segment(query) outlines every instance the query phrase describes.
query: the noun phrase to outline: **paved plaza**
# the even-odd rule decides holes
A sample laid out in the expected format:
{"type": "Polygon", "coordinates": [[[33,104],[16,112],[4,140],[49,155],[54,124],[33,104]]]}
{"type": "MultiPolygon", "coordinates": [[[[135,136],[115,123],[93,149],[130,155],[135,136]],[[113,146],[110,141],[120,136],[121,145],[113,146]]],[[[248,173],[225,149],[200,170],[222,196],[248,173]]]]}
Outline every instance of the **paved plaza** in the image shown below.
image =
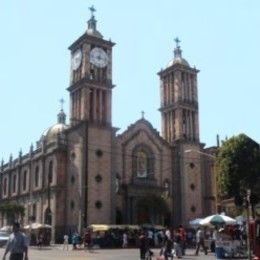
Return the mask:
{"type": "MultiPolygon", "coordinates": [[[[139,249],[97,249],[91,253],[87,251],[83,250],[75,250],[63,251],[61,244],[56,246],[48,247],[40,249],[33,247],[29,249],[29,260],[47,260],[45,259],[54,260],[63,260],[67,259],[74,260],[78,259],[99,260],[123,260],[121,259],[130,260],[139,260],[139,249]]],[[[198,256],[194,256],[194,250],[188,249],[187,254],[181,259],[185,259],[194,260],[192,259],[200,260],[207,259],[209,260],[216,259],[214,255],[210,253],[206,256],[202,254],[198,256]]],[[[158,256],[159,250],[154,248],[155,255],[154,259],[158,256]]],[[[0,251],[0,260],[5,249],[1,248],[0,251]]]]}

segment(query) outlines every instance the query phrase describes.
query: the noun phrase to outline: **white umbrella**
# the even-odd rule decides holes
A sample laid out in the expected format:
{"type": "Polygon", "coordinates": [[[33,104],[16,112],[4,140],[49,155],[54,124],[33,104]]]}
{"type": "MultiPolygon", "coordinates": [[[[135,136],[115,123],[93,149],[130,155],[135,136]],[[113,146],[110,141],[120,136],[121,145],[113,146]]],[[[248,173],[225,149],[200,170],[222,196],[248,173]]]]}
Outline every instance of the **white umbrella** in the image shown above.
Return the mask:
{"type": "Polygon", "coordinates": [[[201,220],[199,224],[203,226],[221,225],[225,224],[228,225],[235,225],[237,223],[236,220],[230,217],[223,215],[215,214],[217,215],[212,215],[205,218],[201,220]]]}
{"type": "Polygon", "coordinates": [[[34,223],[24,226],[24,229],[35,229],[46,228],[50,228],[48,229],[52,228],[50,225],[46,224],[37,223],[34,223]]]}
{"type": "Polygon", "coordinates": [[[201,222],[202,218],[196,218],[191,220],[190,219],[189,224],[192,226],[196,226],[200,225],[200,220],[201,222]]]}

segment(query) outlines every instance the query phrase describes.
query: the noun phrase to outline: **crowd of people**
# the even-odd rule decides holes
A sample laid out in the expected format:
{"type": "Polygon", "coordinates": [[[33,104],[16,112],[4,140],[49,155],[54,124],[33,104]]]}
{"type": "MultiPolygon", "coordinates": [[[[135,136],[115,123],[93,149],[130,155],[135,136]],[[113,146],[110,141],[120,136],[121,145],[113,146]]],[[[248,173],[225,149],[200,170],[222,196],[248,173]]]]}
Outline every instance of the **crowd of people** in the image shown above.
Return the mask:
{"type": "Polygon", "coordinates": [[[105,247],[114,248],[140,248],[140,258],[144,260],[147,253],[152,254],[151,248],[158,247],[156,248],[161,248],[160,253],[161,257],[166,260],[174,255],[178,258],[180,258],[185,254],[185,250],[187,246],[192,246],[194,237],[193,232],[189,231],[188,232],[180,225],[179,227],[173,230],[169,229],[157,230],[152,228],[139,230],[140,229],[113,229],[103,232],[94,232],[90,229],[86,229],[81,236],[76,232],[71,235],[71,239],[66,233],[64,236],[64,250],[68,250],[68,244],[71,240],[72,248],[74,250],[84,247],[83,248],[94,245],[103,248],[105,247]]]}
{"type": "MultiPolygon", "coordinates": [[[[160,254],[157,258],[157,260],[169,260],[174,258],[172,257],[181,258],[185,255],[186,248],[194,248],[194,255],[198,256],[201,248],[206,256],[209,250],[214,253],[220,245],[222,241],[234,241],[234,245],[239,246],[245,244],[246,238],[246,233],[242,226],[237,226],[239,225],[210,228],[206,228],[198,227],[196,231],[191,229],[187,230],[181,225],[175,229],[166,228],[166,229],[157,230],[153,228],[140,230],[138,229],[113,229],[103,232],[94,232],[90,229],[86,228],[81,236],[75,231],[72,235],[64,234],[64,241],[63,250],[69,250],[69,244],[72,243],[72,249],[75,250],[81,248],[91,249],[94,245],[101,247],[119,247],[123,248],[138,247],[140,251],[140,260],[147,259],[147,254],[152,257],[153,253],[151,249],[155,247],[160,248],[160,254]],[[211,243],[206,245],[206,241],[211,243]]],[[[29,242],[25,235],[19,231],[19,223],[14,223],[13,228],[13,232],[11,235],[5,251],[4,258],[7,253],[10,252],[13,260],[20,259],[24,254],[27,259],[27,250],[29,242]],[[18,247],[22,244],[23,248],[18,247]],[[19,240],[18,244],[15,243],[19,240]]],[[[39,233],[39,241],[43,240],[43,233],[39,233]]]]}

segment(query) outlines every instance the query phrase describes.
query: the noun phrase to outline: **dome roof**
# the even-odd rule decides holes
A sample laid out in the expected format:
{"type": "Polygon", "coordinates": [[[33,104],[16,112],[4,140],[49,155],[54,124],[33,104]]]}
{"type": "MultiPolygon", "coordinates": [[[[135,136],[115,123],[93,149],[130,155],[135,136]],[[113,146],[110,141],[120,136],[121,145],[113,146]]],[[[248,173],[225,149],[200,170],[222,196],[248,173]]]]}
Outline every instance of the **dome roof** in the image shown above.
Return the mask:
{"type": "Polygon", "coordinates": [[[167,66],[168,67],[170,67],[175,64],[180,64],[186,66],[190,66],[189,64],[184,58],[180,57],[176,57],[170,61],[167,66]]]}
{"type": "Polygon", "coordinates": [[[65,130],[69,128],[69,126],[63,123],[56,123],[56,124],[50,127],[44,131],[41,137],[41,140],[45,139],[47,144],[48,143],[55,142],[57,140],[57,136],[65,130]]]}
{"type": "Polygon", "coordinates": [[[96,26],[97,22],[93,13],[96,11],[94,7],[92,6],[93,7],[89,8],[91,11],[92,15],[90,19],[88,21],[88,27],[87,32],[86,30],[87,35],[93,36],[99,38],[103,38],[102,34],[97,30],[96,26]]]}
{"type": "Polygon", "coordinates": [[[178,64],[190,67],[189,63],[182,57],[182,51],[179,45],[180,40],[177,37],[175,40],[176,42],[176,46],[174,50],[174,58],[168,63],[167,68],[173,66],[173,65],[178,64]]]}
{"type": "Polygon", "coordinates": [[[86,32],[87,34],[88,35],[93,36],[99,38],[103,38],[102,34],[98,31],[91,28],[89,30],[88,28],[86,32]]]}

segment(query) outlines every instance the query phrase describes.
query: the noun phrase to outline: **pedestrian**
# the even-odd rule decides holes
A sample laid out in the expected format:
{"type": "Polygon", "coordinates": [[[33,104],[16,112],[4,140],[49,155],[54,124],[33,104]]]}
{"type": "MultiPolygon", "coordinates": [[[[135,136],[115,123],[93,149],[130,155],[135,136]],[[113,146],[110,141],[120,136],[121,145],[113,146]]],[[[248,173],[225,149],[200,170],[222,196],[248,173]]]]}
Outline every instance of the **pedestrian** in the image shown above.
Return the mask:
{"type": "Polygon", "coordinates": [[[152,230],[151,229],[147,231],[147,234],[149,242],[149,247],[153,247],[154,245],[154,235],[152,230]]]}
{"type": "Polygon", "coordinates": [[[149,242],[145,233],[145,232],[142,231],[140,236],[139,237],[139,244],[140,254],[140,258],[141,260],[145,260],[145,255],[147,251],[148,250],[149,250],[148,242],[149,244],[149,242]]]}
{"type": "Polygon", "coordinates": [[[182,246],[181,241],[182,243],[181,239],[182,241],[181,234],[179,227],[174,233],[174,250],[177,257],[178,258],[182,258],[182,246]]]}
{"type": "Polygon", "coordinates": [[[64,236],[63,250],[65,250],[65,247],[68,252],[69,247],[69,237],[66,233],[64,236]]]}
{"type": "Polygon", "coordinates": [[[42,248],[44,240],[44,236],[43,233],[39,233],[38,239],[38,243],[37,243],[40,250],[42,248]]]}
{"type": "Polygon", "coordinates": [[[28,239],[25,234],[20,231],[20,225],[18,222],[14,222],[13,225],[13,231],[10,235],[7,244],[3,258],[3,260],[5,260],[6,255],[10,252],[10,255],[9,260],[28,260],[28,243],[29,243],[28,239]]]}
{"type": "Polygon", "coordinates": [[[78,236],[77,232],[74,232],[72,236],[72,240],[73,250],[77,249],[78,240],[78,236]]]}
{"type": "Polygon", "coordinates": [[[204,234],[202,230],[201,231],[200,226],[197,230],[196,235],[196,248],[195,255],[197,255],[198,257],[200,246],[202,246],[205,254],[206,255],[208,254],[207,249],[205,246],[204,241],[204,234]]]}
{"type": "Polygon", "coordinates": [[[182,254],[183,255],[185,255],[186,245],[186,231],[181,224],[180,226],[179,224],[179,231],[181,239],[180,243],[182,254]]]}
{"type": "Polygon", "coordinates": [[[124,231],[123,236],[123,242],[122,246],[123,248],[127,248],[128,244],[128,236],[126,231],[124,231]]]}
{"type": "Polygon", "coordinates": [[[173,243],[171,239],[170,239],[166,236],[164,241],[164,245],[162,253],[164,257],[165,260],[171,259],[173,258],[172,251],[173,247],[173,243]]]}
{"type": "Polygon", "coordinates": [[[88,230],[88,228],[84,234],[83,238],[84,242],[84,248],[89,250],[90,252],[92,249],[92,243],[91,230],[88,230]]]}
{"type": "Polygon", "coordinates": [[[169,239],[171,240],[171,232],[169,228],[167,228],[165,232],[165,236],[169,239]]]}

